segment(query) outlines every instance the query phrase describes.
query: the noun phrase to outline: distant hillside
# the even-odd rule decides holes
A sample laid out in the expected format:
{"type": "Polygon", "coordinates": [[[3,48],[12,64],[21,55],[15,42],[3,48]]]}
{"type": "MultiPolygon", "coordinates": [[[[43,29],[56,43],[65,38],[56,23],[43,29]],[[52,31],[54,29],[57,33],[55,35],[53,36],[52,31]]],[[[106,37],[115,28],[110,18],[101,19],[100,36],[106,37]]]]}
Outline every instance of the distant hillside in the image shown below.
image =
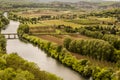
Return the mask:
{"type": "Polygon", "coordinates": [[[100,9],[113,8],[111,7],[116,8],[120,8],[120,2],[106,1],[102,2],[104,1],[99,1],[99,2],[96,0],[86,0],[82,1],[76,0],[74,1],[80,1],[78,2],[74,2],[74,4],[72,0],[68,0],[72,2],[65,2],[63,1],[69,1],[67,0],[62,0],[58,1],[60,0],[54,0],[56,1],[50,0],[3,0],[5,1],[1,0],[0,1],[0,8],[17,8],[22,7],[37,8],[43,7],[50,8],[70,8],[74,9],[72,8],[77,9],[82,9],[80,8],[87,9],[100,9]],[[49,1],[53,1],[54,2],[44,3],[43,2],[43,1],[47,2],[49,1]],[[62,1],[64,2],[60,2],[61,1],[62,1]]]}
{"type": "Polygon", "coordinates": [[[32,0],[36,2],[36,1],[39,2],[50,2],[54,1],[67,2],[77,2],[81,1],[90,2],[96,2],[109,1],[120,1],[120,0],[32,0]]]}
{"type": "Polygon", "coordinates": [[[115,3],[110,6],[116,7],[119,7],[120,9],[120,2],[116,3],[115,3]]]}
{"type": "Polygon", "coordinates": [[[5,2],[9,2],[7,1],[12,2],[37,2],[35,3],[42,2],[51,2],[55,1],[66,2],[77,2],[81,1],[90,2],[100,2],[107,1],[108,2],[113,1],[117,2],[115,1],[120,1],[120,0],[0,0],[0,1],[5,2]]]}
{"type": "Polygon", "coordinates": [[[102,9],[113,8],[111,7],[116,8],[120,8],[120,2],[115,2],[111,1],[107,2],[109,1],[99,2],[88,2],[84,1],[80,1],[75,3],[67,2],[52,2],[53,6],[56,5],[62,4],[63,5],[68,5],[77,9],[83,8],[86,9],[102,9]]]}
{"type": "Polygon", "coordinates": [[[74,7],[78,8],[82,8],[93,9],[101,9],[114,8],[120,8],[120,2],[109,1],[99,2],[90,2],[80,1],[76,3],[73,3],[74,7]]]}

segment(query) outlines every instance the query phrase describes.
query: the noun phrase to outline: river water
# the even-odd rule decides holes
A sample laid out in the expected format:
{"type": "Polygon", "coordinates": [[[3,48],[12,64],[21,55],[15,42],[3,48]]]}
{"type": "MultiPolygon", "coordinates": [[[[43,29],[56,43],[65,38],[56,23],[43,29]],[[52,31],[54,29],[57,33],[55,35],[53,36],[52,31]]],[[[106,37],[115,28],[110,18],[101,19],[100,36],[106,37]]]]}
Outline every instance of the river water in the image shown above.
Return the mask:
{"type": "MultiPolygon", "coordinates": [[[[41,70],[45,70],[46,71],[54,74],[64,79],[65,80],[84,80],[78,73],[72,70],[60,63],[56,60],[52,58],[47,56],[44,51],[41,50],[31,44],[22,42],[18,39],[7,39],[7,53],[9,53],[9,54],[14,52],[16,53],[23,58],[27,60],[35,63],[39,66],[41,70]]],[[[8,24],[6,27],[6,29],[1,31],[1,33],[17,33],[17,29],[20,23],[19,22],[10,20],[9,26],[8,24]]],[[[4,16],[7,17],[7,13],[4,13],[4,16]]]]}

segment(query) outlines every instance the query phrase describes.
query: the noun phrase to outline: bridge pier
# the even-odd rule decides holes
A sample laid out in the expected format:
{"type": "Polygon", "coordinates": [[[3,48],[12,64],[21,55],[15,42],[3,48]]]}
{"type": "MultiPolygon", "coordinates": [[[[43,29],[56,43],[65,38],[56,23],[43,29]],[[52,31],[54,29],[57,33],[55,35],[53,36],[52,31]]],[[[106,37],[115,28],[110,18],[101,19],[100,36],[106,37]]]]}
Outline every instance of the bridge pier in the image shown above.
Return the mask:
{"type": "Polygon", "coordinates": [[[10,34],[8,34],[8,39],[10,39],[10,34]]]}
{"type": "Polygon", "coordinates": [[[16,39],[16,35],[14,33],[14,39],[16,39]]]}

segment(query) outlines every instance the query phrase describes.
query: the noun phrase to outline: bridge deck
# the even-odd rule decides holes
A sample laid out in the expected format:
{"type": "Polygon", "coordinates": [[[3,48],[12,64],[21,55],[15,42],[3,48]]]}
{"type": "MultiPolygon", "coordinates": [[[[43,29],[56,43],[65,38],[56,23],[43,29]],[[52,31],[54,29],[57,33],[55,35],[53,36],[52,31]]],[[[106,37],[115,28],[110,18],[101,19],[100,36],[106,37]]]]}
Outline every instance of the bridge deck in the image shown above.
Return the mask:
{"type": "Polygon", "coordinates": [[[2,33],[2,35],[4,35],[6,39],[18,39],[18,37],[17,33],[2,33]]]}
{"type": "Polygon", "coordinates": [[[0,33],[3,35],[17,35],[17,33],[0,33]]]}

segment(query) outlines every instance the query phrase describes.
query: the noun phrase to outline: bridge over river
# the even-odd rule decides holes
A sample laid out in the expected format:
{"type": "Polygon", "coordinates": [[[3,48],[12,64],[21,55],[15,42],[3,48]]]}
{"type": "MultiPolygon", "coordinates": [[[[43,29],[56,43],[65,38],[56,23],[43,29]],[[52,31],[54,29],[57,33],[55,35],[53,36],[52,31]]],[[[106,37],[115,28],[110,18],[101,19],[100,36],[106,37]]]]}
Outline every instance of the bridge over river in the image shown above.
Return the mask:
{"type": "MultiPolygon", "coordinates": [[[[48,72],[52,73],[62,78],[64,79],[62,80],[86,80],[80,76],[80,74],[65,66],[56,60],[48,56],[47,55],[44,51],[40,50],[37,46],[33,46],[32,44],[26,43],[23,42],[18,39],[15,38],[18,38],[16,32],[17,34],[17,28],[18,28],[20,23],[17,21],[12,21],[11,19],[9,25],[6,26],[6,29],[1,31],[2,34],[5,35],[6,38],[8,38],[7,43],[7,48],[6,46],[7,52],[8,54],[14,52],[15,52],[20,56],[25,59],[32,62],[36,63],[41,70],[44,70],[48,72]]],[[[4,17],[7,17],[7,13],[3,14],[6,16],[4,17]]]]}
{"type": "Polygon", "coordinates": [[[4,35],[6,39],[18,39],[18,37],[17,33],[2,33],[2,35],[4,35]]]}

